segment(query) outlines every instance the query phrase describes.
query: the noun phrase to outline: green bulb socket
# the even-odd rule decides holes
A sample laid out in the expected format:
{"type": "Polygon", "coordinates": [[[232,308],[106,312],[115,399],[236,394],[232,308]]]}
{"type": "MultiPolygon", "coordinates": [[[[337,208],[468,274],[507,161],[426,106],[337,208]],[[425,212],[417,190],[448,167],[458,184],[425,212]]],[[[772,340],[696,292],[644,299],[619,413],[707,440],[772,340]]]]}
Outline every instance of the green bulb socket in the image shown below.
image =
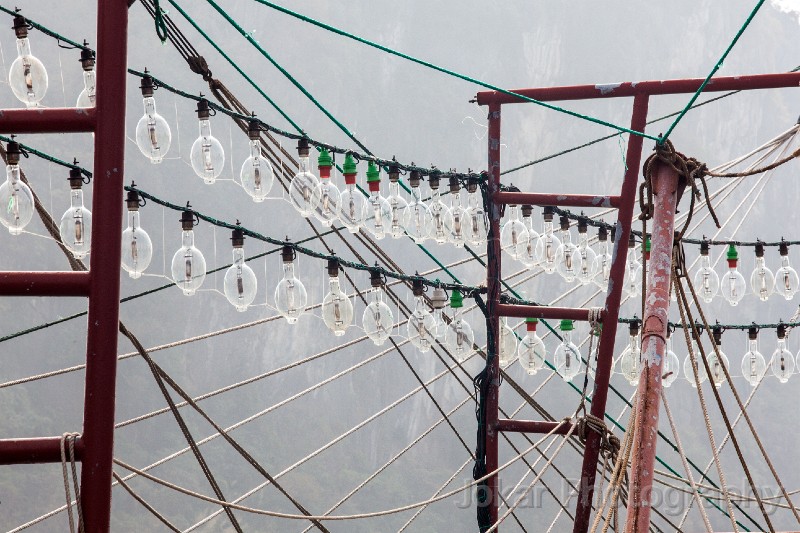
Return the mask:
{"type": "Polygon", "coordinates": [[[573,331],[574,329],[574,325],[573,320],[567,319],[562,319],[560,323],[560,329],[562,332],[573,331]]]}
{"type": "Polygon", "coordinates": [[[333,167],[333,162],[332,158],[330,154],[326,148],[321,148],[318,159],[318,167],[333,167]]]}
{"type": "Polygon", "coordinates": [[[524,321],[527,323],[538,323],[538,319],[536,318],[529,317],[524,321]]]}
{"type": "Polygon", "coordinates": [[[463,298],[461,292],[457,290],[453,290],[451,293],[450,303],[450,307],[454,309],[463,307],[463,298]]]}
{"type": "Polygon", "coordinates": [[[354,157],[348,153],[345,158],[343,165],[343,170],[342,171],[344,175],[351,174],[356,174],[357,172],[356,163],[354,157]]]}
{"type": "Polygon", "coordinates": [[[728,261],[734,260],[738,260],[739,257],[738,252],[733,244],[730,244],[726,256],[728,261]]]}
{"type": "Polygon", "coordinates": [[[646,252],[650,252],[651,250],[651,240],[649,237],[646,239],[645,246],[645,250],[646,252]]]}
{"type": "Polygon", "coordinates": [[[368,168],[366,174],[368,183],[380,182],[380,172],[378,166],[374,162],[370,161],[368,164],[368,168]]]}

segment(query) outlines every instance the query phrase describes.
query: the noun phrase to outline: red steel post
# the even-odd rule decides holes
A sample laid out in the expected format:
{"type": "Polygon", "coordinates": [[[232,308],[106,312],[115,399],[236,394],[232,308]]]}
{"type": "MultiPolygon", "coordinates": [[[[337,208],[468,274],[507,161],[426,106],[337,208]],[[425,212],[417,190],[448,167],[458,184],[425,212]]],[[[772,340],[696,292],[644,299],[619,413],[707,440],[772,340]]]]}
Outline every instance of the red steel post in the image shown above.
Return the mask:
{"type": "Polygon", "coordinates": [[[566,435],[574,425],[567,421],[537,421],[509,419],[498,419],[498,431],[505,432],[539,433],[543,434],[553,432],[554,435],[566,435]]]}
{"type": "Polygon", "coordinates": [[[642,336],[641,370],[636,408],[637,423],[632,450],[631,478],[627,517],[625,533],[646,533],[650,530],[651,496],[657,440],[658,422],[670,298],[669,294],[672,262],[673,236],[679,179],[676,171],[667,165],[656,163],[656,170],[652,179],[654,208],[650,258],[642,336]]]}
{"type": "MultiPolygon", "coordinates": [[[[61,451],[60,444],[63,437],[45,437],[41,438],[0,439],[0,465],[28,464],[33,463],[61,463],[61,451]]],[[[76,438],[74,446],[76,460],[81,460],[83,453],[83,443],[81,438],[76,438]]]]}
{"type": "Polygon", "coordinates": [[[495,202],[506,204],[527,204],[543,206],[578,207],[592,208],[593,207],[601,208],[620,207],[620,196],[606,195],[571,194],[534,193],[528,192],[503,191],[495,194],[494,199],[495,202]]]}
{"type": "MultiPolygon", "coordinates": [[[[568,319],[578,321],[588,321],[589,317],[589,309],[575,308],[556,307],[525,305],[507,304],[499,304],[497,307],[497,315],[507,317],[548,319],[557,320],[568,319]]],[[[601,312],[601,321],[603,316],[601,312]]]]}
{"type": "MultiPolygon", "coordinates": [[[[486,432],[485,447],[487,472],[494,472],[498,467],[498,454],[499,432],[497,426],[499,411],[499,384],[500,368],[499,363],[500,333],[500,316],[497,309],[500,303],[502,267],[501,262],[500,228],[501,206],[493,202],[489,202],[489,221],[492,237],[487,244],[487,327],[494,331],[495,351],[496,355],[492,361],[487,378],[489,382],[487,399],[485,408],[486,432]]],[[[488,107],[488,169],[490,174],[487,182],[489,197],[493,198],[499,188],[500,180],[500,133],[501,105],[493,104],[488,107]]],[[[498,516],[499,492],[498,476],[495,474],[487,480],[488,492],[488,501],[491,524],[496,524],[498,516]]]]}
{"type": "Polygon", "coordinates": [[[111,493],[115,400],[115,392],[119,311],[123,186],[128,18],[127,0],[97,0],[97,73],[96,122],[92,213],[96,222],[92,229],[91,279],[89,304],[83,436],[84,449],[81,478],[81,496],[86,533],[108,532],[110,527],[111,493]]]}
{"type": "Polygon", "coordinates": [[[17,272],[7,271],[0,273],[0,296],[14,296],[85,297],[89,295],[90,273],[83,271],[50,272],[46,271],[32,272],[17,272]]]}
{"type": "MultiPolygon", "coordinates": [[[[640,136],[630,134],[627,147],[626,162],[627,168],[622,187],[622,201],[618,211],[618,219],[616,225],[616,238],[612,258],[608,291],[605,305],[603,327],[599,342],[599,354],[595,376],[595,381],[590,413],[599,418],[604,418],[613,358],[616,332],[627,253],[627,245],[630,233],[636,196],[643,140],[640,136]]],[[[588,529],[591,513],[595,479],[600,448],[600,435],[595,432],[588,432],[584,455],[573,533],[585,533],[588,529]]],[[[647,95],[639,94],[634,98],[631,125],[631,129],[643,132],[645,128],[649,100],[647,95]]]]}
{"type": "Polygon", "coordinates": [[[96,124],[96,108],[37,108],[35,109],[5,109],[0,112],[0,131],[7,133],[56,133],[93,132],[96,124]]]}

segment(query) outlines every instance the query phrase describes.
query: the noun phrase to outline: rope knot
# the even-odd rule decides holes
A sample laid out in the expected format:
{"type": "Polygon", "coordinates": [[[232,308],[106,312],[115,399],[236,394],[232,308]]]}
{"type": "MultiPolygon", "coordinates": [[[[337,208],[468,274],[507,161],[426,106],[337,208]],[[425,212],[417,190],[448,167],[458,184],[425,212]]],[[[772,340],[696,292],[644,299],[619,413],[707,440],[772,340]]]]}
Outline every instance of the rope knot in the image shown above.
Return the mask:
{"type": "Polygon", "coordinates": [[[589,435],[589,431],[597,433],[600,437],[600,449],[602,457],[611,459],[613,465],[621,447],[620,439],[610,431],[602,418],[600,418],[588,413],[576,420],[576,433],[581,442],[585,445],[589,435]]]}

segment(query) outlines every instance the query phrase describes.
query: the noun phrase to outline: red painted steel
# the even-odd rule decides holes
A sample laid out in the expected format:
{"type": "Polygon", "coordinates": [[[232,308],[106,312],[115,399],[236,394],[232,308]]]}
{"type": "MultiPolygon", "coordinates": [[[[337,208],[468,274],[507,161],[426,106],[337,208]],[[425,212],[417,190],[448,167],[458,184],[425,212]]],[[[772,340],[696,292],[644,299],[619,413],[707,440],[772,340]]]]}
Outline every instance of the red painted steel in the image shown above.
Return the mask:
{"type": "MultiPolygon", "coordinates": [[[[549,101],[628,97],[640,95],[656,95],[694,93],[705,80],[698,78],[649,81],[554,87],[517,89],[510,91],[540,101],[549,101]]],[[[770,89],[800,86],[800,71],[791,73],[750,75],[713,78],[705,88],[703,92],[713,92],[737,90],[770,89]]],[[[478,105],[521,103],[530,103],[520,98],[495,91],[485,91],[477,93],[478,105]]]]}
{"type": "MultiPolygon", "coordinates": [[[[61,437],[45,437],[43,438],[5,439],[0,439],[0,465],[5,465],[39,463],[61,463],[60,445],[61,437]]],[[[82,438],[77,438],[74,445],[76,459],[81,460],[84,448],[82,438]]]]}
{"type": "Polygon", "coordinates": [[[0,130],[4,133],[59,133],[90,132],[94,131],[96,119],[96,110],[92,108],[47,108],[37,109],[5,109],[0,111],[0,130]]]}
{"type": "Polygon", "coordinates": [[[93,219],[102,222],[94,224],[92,230],[91,279],[88,318],[87,354],[83,436],[85,447],[81,476],[82,505],[86,533],[107,532],[110,527],[111,493],[117,351],[119,316],[121,245],[125,135],[125,116],[127,61],[128,9],[126,0],[98,0],[97,29],[97,125],[95,135],[93,195],[93,219]]]}
{"type": "MultiPolygon", "coordinates": [[[[498,204],[490,203],[489,220],[493,238],[487,242],[487,253],[491,260],[487,261],[487,327],[494,331],[495,351],[497,355],[493,360],[487,378],[489,380],[488,395],[486,402],[486,467],[488,473],[498,469],[498,452],[499,435],[497,424],[499,413],[499,383],[500,371],[499,360],[500,338],[500,321],[497,309],[501,292],[501,262],[500,225],[501,213],[498,204]]],[[[487,183],[490,195],[496,194],[500,183],[500,134],[501,116],[500,105],[490,105],[488,117],[488,167],[490,178],[487,183]]],[[[498,516],[499,492],[498,477],[496,473],[487,480],[491,524],[496,524],[498,516]]]]}
{"type": "Polygon", "coordinates": [[[636,410],[637,422],[632,453],[630,492],[625,533],[646,533],[650,531],[651,497],[657,440],[658,423],[669,309],[674,224],[679,184],[679,178],[674,168],[658,163],[652,179],[654,208],[646,304],[642,328],[642,369],[639,380],[636,410]]]}
{"type": "MultiPolygon", "coordinates": [[[[526,318],[550,319],[555,320],[567,319],[581,321],[587,321],[589,316],[589,310],[584,308],[572,308],[556,307],[504,304],[497,305],[497,313],[501,316],[509,317],[526,318]]],[[[604,316],[602,312],[600,317],[604,316]]]]}
{"type": "Polygon", "coordinates": [[[18,272],[9,271],[0,273],[0,296],[22,296],[85,297],[89,295],[90,276],[89,272],[75,272],[71,271],[61,272],[18,272]]]}
{"type": "MultiPolygon", "coordinates": [[[[643,138],[635,135],[629,135],[626,158],[627,169],[623,182],[621,195],[623,200],[618,212],[618,219],[616,225],[616,240],[613,252],[609,286],[605,306],[604,326],[599,341],[599,354],[595,376],[595,384],[592,397],[591,414],[599,418],[604,419],[608,388],[613,362],[614,348],[624,275],[626,264],[627,247],[633,215],[642,150],[643,138]]],[[[573,533],[583,533],[588,530],[600,445],[600,435],[595,432],[588,432],[585,448],[573,533]]],[[[647,95],[641,94],[634,97],[631,124],[631,130],[644,131],[646,122],[649,99],[647,95]]]]}
{"type": "Polygon", "coordinates": [[[544,434],[553,431],[553,434],[564,435],[568,433],[573,424],[566,421],[535,421],[527,420],[499,419],[497,426],[498,431],[507,432],[539,433],[544,434]]]}
{"type": "Polygon", "coordinates": [[[549,194],[539,193],[503,191],[495,194],[493,198],[495,202],[502,204],[515,204],[519,205],[526,204],[542,206],[556,206],[593,208],[591,207],[606,208],[619,207],[621,199],[619,196],[599,195],[569,194],[549,194]]]}

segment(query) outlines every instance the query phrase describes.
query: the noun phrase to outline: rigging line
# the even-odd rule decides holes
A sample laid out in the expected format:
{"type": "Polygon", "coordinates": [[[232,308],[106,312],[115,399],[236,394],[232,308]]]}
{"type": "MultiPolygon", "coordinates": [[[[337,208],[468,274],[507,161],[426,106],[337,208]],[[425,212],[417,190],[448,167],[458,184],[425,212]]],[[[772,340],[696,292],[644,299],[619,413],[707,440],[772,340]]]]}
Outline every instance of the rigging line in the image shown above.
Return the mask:
{"type": "MultiPolygon", "coordinates": [[[[377,49],[437,71],[498,92],[518,98],[525,101],[584,120],[612,128],[621,132],[626,132],[656,141],[658,138],[593,117],[585,115],[519,94],[436,65],[431,63],[400,52],[316,20],[265,0],[253,0],[261,4],[303,21],[377,49]]],[[[214,0],[207,0],[212,4],[214,0]]]]}
{"type": "MultiPolygon", "coordinates": [[[[229,502],[223,502],[172,483],[129,465],[118,459],[114,458],[114,463],[131,472],[163,486],[191,497],[221,506],[250,513],[296,520],[314,519],[322,521],[337,521],[352,520],[385,516],[411,510],[428,503],[444,500],[472,487],[498,473],[517,461],[520,457],[529,453],[533,450],[532,446],[488,474],[461,487],[434,498],[386,510],[364,513],[347,515],[309,516],[284,513],[249,507],[229,502]]],[[[555,429],[544,436],[536,443],[540,444],[552,436],[555,429]]],[[[192,531],[191,527],[184,532],[192,531]]]]}
{"type": "MultiPolygon", "coordinates": [[[[468,459],[468,460],[464,462],[460,468],[456,470],[440,488],[431,496],[431,500],[436,497],[462,472],[472,461],[468,459]]],[[[423,511],[429,506],[427,504],[420,507],[415,513],[396,533],[402,533],[419,515],[423,511]]]]}
{"type": "Polygon", "coordinates": [[[720,58],[715,64],[704,81],[691,98],[686,106],[676,118],[663,136],[657,143],[663,144],[668,138],[674,129],[686,114],[708,84],[713,76],[722,66],[727,56],[738,41],[763,4],[765,0],[759,0],[720,58]]]}
{"type": "MultiPolygon", "coordinates": [[[[789,509],[788,505],[770,501],[775,500],[783,499],[782,495],[764,496],[761,498],[769,505],[789,509]]],[[[732,492],[730,497],[739,501],[754,503],[755,498],[732,492]]],[[[707,485],[697,484],[697,487],[721,495],[714,498],[720,498],[723,492],[718,489],[707,485]]],[[[691,491],[684,486],[667,484],[664,480],[655,480],[671,488],[689,493],[691,491]]],[[[655,469],[654,473],[660,476],[670,479],[676,479],[671,474],[655,469]]],[[[800,488],[788,492],[791,496],[800,493],[800,488]]],[[[686,479],[678,479],[683,485],[687,484],[686,479]]]]}
{"type": "Polygon", "coordinates": [[[117,482],[138,502],[144,507],[168,528],[172,531],[177,533],[181,533],[181,530],[176,527],[167,519],[138,494],[114,471],[112,471],[112,475],[117,482]]]}

